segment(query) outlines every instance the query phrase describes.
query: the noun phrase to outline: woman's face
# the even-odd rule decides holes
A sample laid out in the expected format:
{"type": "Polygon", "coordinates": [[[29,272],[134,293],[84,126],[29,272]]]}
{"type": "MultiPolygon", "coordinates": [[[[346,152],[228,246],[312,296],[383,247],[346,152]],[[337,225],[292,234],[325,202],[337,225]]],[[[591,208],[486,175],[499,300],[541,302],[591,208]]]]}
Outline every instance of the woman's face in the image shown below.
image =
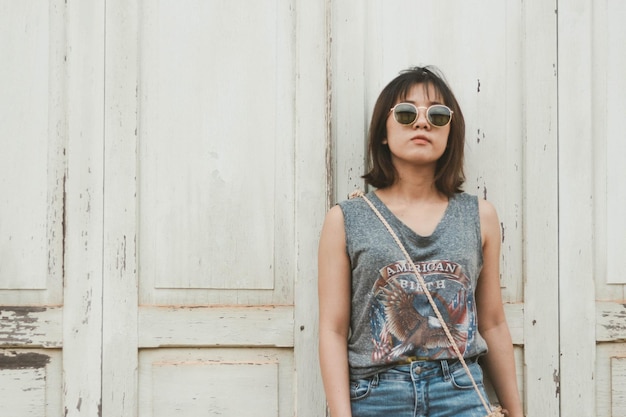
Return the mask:
{"type": "Polygon", "coordinates": [[[446,148],[450,129],[450,124],[443,127],[438,127],[430,124],[426,116],[426,108],[436,104],[445,104],[433,86],[427,86],[423,84],[416,84],[410,90],[405,99],[399,100],[395,103],[410,103],[418,107],[418,116],[413,123],[406,125],[400,124],[394,117],[393,112],[389,112],[386,123],[387,137],[383,140],[383,144],[389,145],[392,161],[397,170],[401,164],[428,166],[433,168],[433,173],[437,161],[443,154],[446,148]]]}

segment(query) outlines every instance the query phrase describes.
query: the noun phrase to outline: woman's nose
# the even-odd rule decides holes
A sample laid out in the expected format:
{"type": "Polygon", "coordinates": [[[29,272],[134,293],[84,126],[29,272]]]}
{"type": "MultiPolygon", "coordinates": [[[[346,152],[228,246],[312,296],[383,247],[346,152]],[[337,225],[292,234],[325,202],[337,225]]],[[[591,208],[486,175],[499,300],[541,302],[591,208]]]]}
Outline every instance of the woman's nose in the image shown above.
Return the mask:
{"type": "Polygon", "coordinates": [[[431,126],[428,122],[427,115],[427,108],[422,107],[418,107],[417,110],[417,115],[413,125],[414,128],[427,128],[431,126]]]}

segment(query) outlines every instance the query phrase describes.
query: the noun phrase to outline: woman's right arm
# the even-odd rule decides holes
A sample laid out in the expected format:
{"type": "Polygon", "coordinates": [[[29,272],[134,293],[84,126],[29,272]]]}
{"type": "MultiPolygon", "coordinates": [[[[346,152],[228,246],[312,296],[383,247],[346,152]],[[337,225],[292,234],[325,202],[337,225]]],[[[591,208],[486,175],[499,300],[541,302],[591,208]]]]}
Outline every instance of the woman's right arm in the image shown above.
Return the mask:
{"type": "Polygon", "coordinates": [[[347,344],[350,322],[351,288],[351,269],[346,250],[346,241],[343,214],[339,206],[334,206],[327,214],[321,233],[318,256],[319,331],[319,343],[320,365],[324,387],[331,417],[351,417],[347,344]]]}

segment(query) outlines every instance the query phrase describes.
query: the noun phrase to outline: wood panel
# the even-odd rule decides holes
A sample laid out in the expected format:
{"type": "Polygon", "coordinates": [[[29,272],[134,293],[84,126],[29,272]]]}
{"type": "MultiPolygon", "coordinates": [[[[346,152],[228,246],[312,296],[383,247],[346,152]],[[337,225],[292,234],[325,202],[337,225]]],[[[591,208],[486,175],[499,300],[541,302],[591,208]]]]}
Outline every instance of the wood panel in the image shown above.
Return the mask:
{"type": "Polygon", "coordinates": [[[103,271],[102,412],[107,415],[195,415],[208,409],[234,415],[319,415],[324,406],[317,367],[316,332],[315,257],[318,234],[325,210],[325,145],[326,125],[325,4],[321,2],[275,1],[265,3],[191,0],[181,2],[107,2],[104,137],[103,271]],[[255,401],[233,402],[232,392],[238,384],[251,393],[255,401]]]}
{"type": "Polygon", "coordinates": [[[595,370],[596,376],[595,381],[596,408],[594,416],[601,417],[615,417],[624,415],[625,397],[624,387],[626,387],[626,381],[624,373],[624,366],[626,358],[626,344],[622,343],[599,343],[597,347],[595,370]]]}
{"type": "MultiPolygon", "coordinates": [[[[626,90],[626,52],[624,46],[626,42],[626,32],[623,23],[626,18],[626,3],[614,0],[605,2],[605,25],[601,26],[600,30],[606,30],[604,41],[605,48],[606,94],[606,113],[593,112],[606,122],[606,210],[607,232],[607,271],[606,282],[616,284],[626,284],[626,274],[623,267],[623,261],[626,257],[626,218],[623,211],[626,206],[626,188],[623,183],[626,178],[626,165],[623,160],[626,150],[626,142],[622,124],[626,113],[626,101],[624,97],[626,90]]],[[[594,10],[602,6],[594,4],[594,10]]]]}
{"type": "Polygon", "coordinates": [[[137,91],[138,5],[136,1],[107,0],[105,14],[106,25],[104,42],[106,59],[105,66],[104,91],[106,107],[104,114],[104,154],[103,221],[104,225],[103,248],[103,284],[102,353],[102,397],[101,416],[137,417],[138,322],[137,229],[137,174],[136,170],[138,122],[137,117],[137,91]]]}
{"type": "Polygon", "coordinates": [[[139,335],[139,348],[178,346],[264,346],[293,347],[294,341],[294,334],[293,307],[289,306],[243,307],[236,306],[232,307],[197,307],[193,308],[177,307],[145,307],[140,309],[138,321],[139,335]]]}
{"type": "Polygon", "coordinates": [[[595,361],[594,381],[584,381],[584,387],[593,386],[595,397],[595,415],[599,417],[619,416],[626,414],[624,367],[624,359],[626,355],[626,309],[624,303],[626,296],[626,282],[621,264],[626,253],[625,226],[623,215],[623,206],[626,196],[623,180],[626,176],[621,158],[624,153],[623,132],[619,127],[626,109],[626,85],[623,80],[626,58],[623,47],[626,34],[626,30],[619,22],[626,18],[626,8],[622,2],[612,0],[604,2],[594,2],[588,6],[592,11],[590,34],[591,38],[589,47],[578,51],[579,59],[593,59],[590,75],[592,89],[587,99],[591,104],[589,111],[592,127],[592,135],[589,139],[592,151],[591,158],[585,162],[584,174],[593,176],[593,269],[595,309],[595,337],[597,345],[590,358],[595,361]]]}
{"type": "Polygon", "coordinates": [[[67,116],[68,129],[67,146],[67,174],[65,188],[64,256],[63,364],[64,416],[68,417],[99,414],[101,406],[102,338],[103,238],[104,136],[104,3],[68,2],[67,7],[67,37],[68,41],[67,62],[67,85],[68,93],[67,116]]]}
{"type": "Polygon", "coordinates": [[[294,135],[293,92],[294,78],[293,14],[288,2],[223,2],[187,1],[182,8],[179,2],[141,2],[139,49],[139,133],[138,162],[139,230],[138,253],[143,302],[184,304],[200,302],[188,298],[189,291],[166,291],[170,289],[197,290],[205,300],[214,303],[287,303],[293,300],[289,274],[293,271],[294,185],[294,135]],[[239,289],[261,300],[238,300],[239,289]],[[269,290],[264,295],[256,290],[269,290]]]}
{"type": "Polygon", "coordinates": [[[22,349],[0,349],[0,403],[4,412],[10,411],[10,415],[15,417],[58,416],[62,415],[62,401],[63,397],[62,386],[61,354],[60,350],[22,349]]]}
{"type": "Polygon", "coordinates": [[[0,104],[0,223],[0,302],[5,305],[60,304],[62,300],[64,190],[65,183],[66,97],[64,87],[65,65],[65,19],[62,1],[46,2],[25,1],[21,2],[3,2],[0,6],[0,27],[4,28],[0,46],[3,58],[0,64],[0,89],[4,94],[0,104]]]}
{"type": "Polygon", "coordinates": [[[528,416],[560,416],[560,349],[558,337],[561,324],[559,320],[559,262],[558,253],[559,241],[558,136],[557,119],[558,96],[557,73],[557,19],[555,1],[523,2],[523,61],[523,106],[524,122],[522,128],[524,138],[523,191],[523,268],[521,272],[524,277],[524,335],[525,411],[528,416]]]}
{"type": "Polygon", "coordinates": [[[293,358],[290,351],[270,349],[175,349],[142,351],[140,355],[139,368],[139,404],[138,417],[177,416],[203,416],[207,414],[224,415],[256,415],[285,417],[294,415],[294,385],[293,358]]]}
{"type": "Polygon", "coordinates": [[[20,307],[0,306],[0,347],[33,347],[60,348],[62,345],[62,319],[63,309],[60,307],[20,307]]]}

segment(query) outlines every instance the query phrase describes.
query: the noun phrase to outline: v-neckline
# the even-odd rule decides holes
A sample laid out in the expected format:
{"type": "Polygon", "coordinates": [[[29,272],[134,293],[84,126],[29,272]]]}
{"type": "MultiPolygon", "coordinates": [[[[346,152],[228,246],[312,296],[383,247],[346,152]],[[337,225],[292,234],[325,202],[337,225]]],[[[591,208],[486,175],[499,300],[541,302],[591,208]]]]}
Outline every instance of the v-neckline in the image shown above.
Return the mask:
{"type": "Polygon", "coordinates": [[[375,203],[388,219],[392,220],[397,226],[417,239],[432,239],[438,236],[445,220],[449,215],[452,205],[455,200],[455,196],[448,198],[448,202],[442,216],[441,217],[430,235],[424,235],[420,234],[395,215],[373,190],[369,194],[374,197],[375,203]]]}

